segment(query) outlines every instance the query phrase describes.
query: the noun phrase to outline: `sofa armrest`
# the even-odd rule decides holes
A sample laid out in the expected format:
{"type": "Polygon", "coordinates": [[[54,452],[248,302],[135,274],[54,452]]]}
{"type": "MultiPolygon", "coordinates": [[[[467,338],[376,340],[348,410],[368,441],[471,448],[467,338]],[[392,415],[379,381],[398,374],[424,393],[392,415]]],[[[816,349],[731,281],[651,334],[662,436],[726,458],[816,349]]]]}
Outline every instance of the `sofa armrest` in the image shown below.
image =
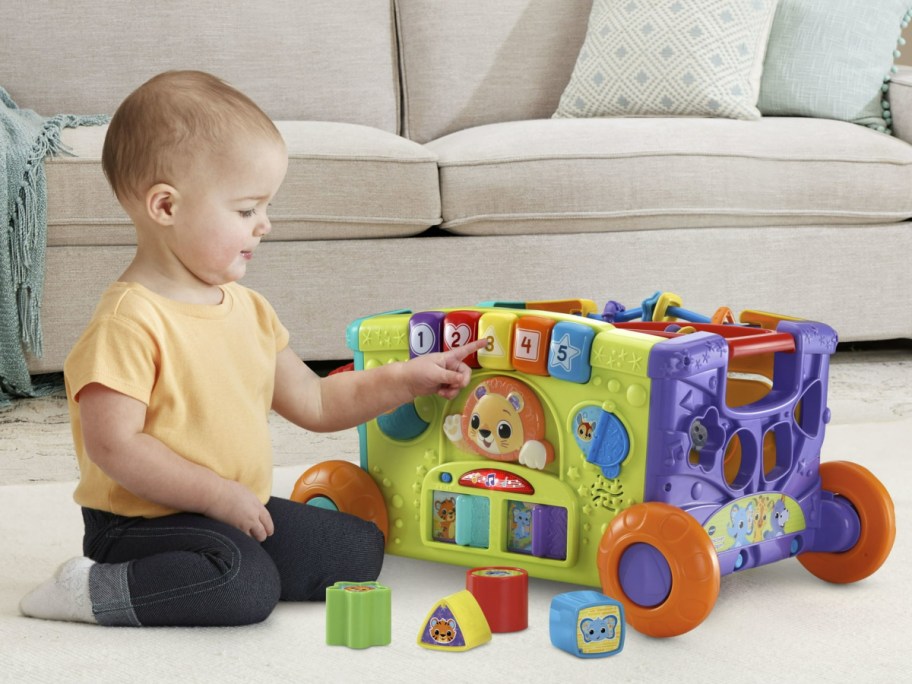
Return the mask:
{"type": "Polygon", "coordinates": [[[893,119],[892,128],[895,136],[907,142],[912,143],[912,67],[906,66],[899,66],[896,73],[892,76],[888,95],[893,119]]]}

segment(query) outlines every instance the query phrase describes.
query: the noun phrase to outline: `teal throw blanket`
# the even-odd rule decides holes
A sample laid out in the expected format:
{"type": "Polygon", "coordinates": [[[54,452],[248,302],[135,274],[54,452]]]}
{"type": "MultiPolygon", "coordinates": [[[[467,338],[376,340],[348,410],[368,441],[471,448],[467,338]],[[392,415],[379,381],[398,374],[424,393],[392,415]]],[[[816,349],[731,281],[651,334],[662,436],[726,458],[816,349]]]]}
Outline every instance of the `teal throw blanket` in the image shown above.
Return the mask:
{"type": "Polygon", "coordinates": [[[65,115],[44,118],[33,111],[20,109],[4,89],[0,86],[0,211],[6,210],[7,220],[0,222],[0,406],[8,404],[10,396],[34,396],[41,391],[33,382],[27,369],[26,352],[40,357],[42,353],[40,309],[44,277],[47,230],[47,193],[44,161],[46,157],[70,152],[59,142],[62,128],[106,123],[110,117],[65,115]]]}

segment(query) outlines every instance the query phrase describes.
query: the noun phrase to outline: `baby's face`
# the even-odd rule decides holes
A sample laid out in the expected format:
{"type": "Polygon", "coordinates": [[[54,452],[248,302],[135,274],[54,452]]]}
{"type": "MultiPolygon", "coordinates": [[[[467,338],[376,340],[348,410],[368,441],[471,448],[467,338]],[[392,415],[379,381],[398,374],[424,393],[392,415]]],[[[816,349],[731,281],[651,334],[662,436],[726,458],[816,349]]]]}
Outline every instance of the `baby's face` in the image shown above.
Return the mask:
{"type": "Polygon", "coordinates": [[[171,247],[186,272],[189,285],[195,280],[209,286],[216,286],[236,281],[243,277],[260,241],[272,229],[266,212],[270,202],[280,187],[287,171],[287,152],[284,144],[263,138],[237,144],[230,152],[213,156],[211,163],[196,165],[197,171],[183,180],[178,188],[180,199],[175,215],[175,229],[172,234],[171,247]]]}

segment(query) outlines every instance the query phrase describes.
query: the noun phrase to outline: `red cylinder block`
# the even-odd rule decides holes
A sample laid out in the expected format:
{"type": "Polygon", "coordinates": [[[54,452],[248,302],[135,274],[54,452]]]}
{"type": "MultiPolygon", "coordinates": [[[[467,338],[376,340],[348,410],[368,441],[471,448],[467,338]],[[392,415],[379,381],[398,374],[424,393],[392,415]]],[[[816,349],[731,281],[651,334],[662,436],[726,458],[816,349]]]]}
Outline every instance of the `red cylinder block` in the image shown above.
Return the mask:
{"type": "Polygon", "coordinates": [[[492,632],[499,633],[521,631],[528,627],[528,573],[520,568],[510,567],[478,567],[466,571],[466,587],[473,595],[481,607],[492,632]]]}

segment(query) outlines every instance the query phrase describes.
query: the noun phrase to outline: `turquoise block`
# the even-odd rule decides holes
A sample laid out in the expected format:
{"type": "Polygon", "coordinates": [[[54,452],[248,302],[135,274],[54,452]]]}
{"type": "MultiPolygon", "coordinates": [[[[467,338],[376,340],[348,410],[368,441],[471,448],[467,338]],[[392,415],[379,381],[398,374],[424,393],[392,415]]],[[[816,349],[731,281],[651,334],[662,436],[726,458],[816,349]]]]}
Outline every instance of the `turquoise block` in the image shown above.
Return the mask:
{"type": "Polygon", "coordinates": [[[487,497],[468,495],[458,495],[456,501],[456,529],[455,540],[458,545],[487,548],[489,544],[489,533],[490,503],[487,497]]]}

